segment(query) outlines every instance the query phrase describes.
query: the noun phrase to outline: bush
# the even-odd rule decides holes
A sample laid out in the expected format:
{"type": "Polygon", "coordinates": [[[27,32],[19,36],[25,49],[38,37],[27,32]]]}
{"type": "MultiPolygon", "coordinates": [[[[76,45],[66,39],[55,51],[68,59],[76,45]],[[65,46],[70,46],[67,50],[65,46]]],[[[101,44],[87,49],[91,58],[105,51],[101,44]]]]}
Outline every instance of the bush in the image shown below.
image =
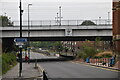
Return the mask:
{"type": "Polygon", "coordinates": [[[16,65],[16,63],[17,63],[15,54],[11,53],[6,53],[2,55],[2,74],[4,74],[10,69],[12,69],[10,68],[16,65]]]}
{"type": "Polygon", "coordinates": [[[83,26],[87,25],[85,26],[92,25],[97,25],[95,23],[89,20],[84,20],[86,21],[83,21],[81,25],[83,26]]]}
{"type": "Polygon", "coordinates": [[[111,58],[113,56],[110,54],[104,54],[100,56],[106,58],[111,58]]]}
{"type": "Polygon", "coordinates": [[[100,58],[111,58],[112,56],[112,54],[103,54],[99,56],[94,56],[93,58],[97,59],[100,58]]]}
{"type": "Polygon", "coordinates": [[[92,58],[98,59],[102,58],[102,56],[95,56],[92,58]]]}
{"type": "Polygon", "coordinates": [[[81,52],[76,56],[79,58],[81,58],[85,60],[87,57],[86,53],[83,51],[81,52]]]}

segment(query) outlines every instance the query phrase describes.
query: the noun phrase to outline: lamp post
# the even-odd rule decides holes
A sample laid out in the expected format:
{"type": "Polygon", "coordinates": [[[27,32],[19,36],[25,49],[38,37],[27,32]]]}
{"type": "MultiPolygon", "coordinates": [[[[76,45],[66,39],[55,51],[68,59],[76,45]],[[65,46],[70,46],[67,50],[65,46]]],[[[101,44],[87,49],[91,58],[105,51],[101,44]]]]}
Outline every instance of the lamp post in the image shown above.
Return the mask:
{"type": "Polygon", "coordinates": [[[60,22],[59,26],[61,26],[61,6],[59,6],[59,9],[60,13],[59,11],[60,22]]]}
{"type": "Polygon", "coordinates": [[[57,27],[58,25],[58,12],[57,14],[57,27]]]}
{"type": "Polygon", "coordinates": [[[55,17],[55,21],[57,24],[58,27],[58,14],[57,12],[57,17],[55,17]]]}
{"type": "Polygon", "coordinates": [[[99,25],[101,25],[101,17],[99,17],[99,25]]]}
{"type": "Polygon", "coordinates": [[[110,25],[110,12],[108,12],[108,25],[110,25]]]}
{"type": "Polygon", "coordinates": [[[60,5],[59,7],[59,18],[58,16],[59,20],[59,26],[61,26],[62,22],[61,23],[62,20],[60,19],[64,18],[62,16],[62,10],[60,5]]]}
{"type": "Polygon", "coordinates": [[[30,25],[29,24],[30,22],[29,19],[30,21],[29,16],[29,7],[33,4],[28,4],[28,56],[30,60],[30,25]]]}

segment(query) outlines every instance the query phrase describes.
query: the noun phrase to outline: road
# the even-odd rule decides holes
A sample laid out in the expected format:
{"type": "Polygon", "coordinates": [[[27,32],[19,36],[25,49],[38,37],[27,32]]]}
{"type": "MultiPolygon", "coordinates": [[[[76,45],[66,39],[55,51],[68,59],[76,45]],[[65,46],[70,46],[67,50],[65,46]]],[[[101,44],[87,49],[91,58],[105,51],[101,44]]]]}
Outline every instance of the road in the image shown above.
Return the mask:
{"type": "MultiPolygon", "coordinates": [[[[86,65],[85,64],[75,63],[71,61],[67,61],[69,62],[43,62],[37,63],[46,71],[49,78],[118,78],[118,72],[104,69],[99,68],[86,65]]],[[[37,54],[38,57],[38,55],[45,58],[48,58],[48,56],[44,56],[40,54],[37,54]]]]}
{"type": "Polygon", "coordinates": [[[53,58],[59,58],[55,56],[48,56],[35,52],[31,52],[30,54],[30,58],[33,59],[40,59],[53,58]]]}
{"type": "Polygon", "coordinates": [[[107,70],[94,67],[88,66],[82,64],[78,64],[70,62],[47,62],[45,63],[39,63],[45,70],[50,78],[118,78],[118,72],[111,71],[107,70]]]}

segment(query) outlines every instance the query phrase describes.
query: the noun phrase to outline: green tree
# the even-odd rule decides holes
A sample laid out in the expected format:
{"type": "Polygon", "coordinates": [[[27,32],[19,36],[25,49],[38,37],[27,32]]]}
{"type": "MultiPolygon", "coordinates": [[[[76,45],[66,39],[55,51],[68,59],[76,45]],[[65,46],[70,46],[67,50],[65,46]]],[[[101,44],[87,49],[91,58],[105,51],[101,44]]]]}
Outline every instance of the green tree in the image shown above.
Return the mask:
{"type": "Polygon", "coordinates": [[[90,44],[86,41],[87,42],[83,43],[82,48],[83,49],[79,52],[78,57],[84,59],[84,60],[88,57],[94,57],[95,54],[97,54],[97,50],[92,46],[90,46],[90,44]]]}
{"type": "Polygon", "coordinates": [[[10,18],[9,20],[7,16],[0,16],[0,25],[4,27],[5,26],[13,26],[13,22],[10,21],[10,18]]]}
{"type": "Polygon", "coordinates": [[[40,48],[49,49],[55,45],[53,44],[57,42],[51,41],[40,41],[38,42],[31,42],[31,44],[29,44],[33,47],[37,47],[40,48]]]}
{"type": "Polygon", "coordinates": [[[58,41],[53,44],[53,45],[57,52],[58,51],[59,52],[63,50],[64,49],[61,42],[59,41],[58,41]]]}
{"type": "Polygon", "coordinates": [[[95,45],[94,45],[96,49],[99,47],[101,41],[101,37],[96,37],[95,41],[95,45]]]}
{"type": "Polygon", "coordinates": [[[61,41],[42,41],[38,42],[31,42],[30,46],[31,45],[33,47],[35,47],[45,49],[52,50],[52,49],[57,51],[58,52],[64,51],[62,50],[64,49],[61,42],[61,41]]]}
{"type": "Polygon", "coordinates": [[[84,26],[93,25],[97,25],[95,23],[90,20],[87,20],[83,21],[81,25],[84,26]]]}

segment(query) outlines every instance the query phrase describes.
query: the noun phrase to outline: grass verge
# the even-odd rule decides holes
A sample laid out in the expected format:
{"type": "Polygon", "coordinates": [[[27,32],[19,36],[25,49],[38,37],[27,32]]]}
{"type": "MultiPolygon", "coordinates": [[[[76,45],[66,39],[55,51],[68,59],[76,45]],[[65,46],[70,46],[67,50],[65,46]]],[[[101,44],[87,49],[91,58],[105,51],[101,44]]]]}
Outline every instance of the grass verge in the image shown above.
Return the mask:
{"type": "Polygon", "coordinates": [[[16,57],[14,53],[6,53],[2,54],[2,58],[1,56],[2,60],[1,63],[2,61],[2,74],[8,73],[6,72],[9,70],[17,64],[16,57]]]}

